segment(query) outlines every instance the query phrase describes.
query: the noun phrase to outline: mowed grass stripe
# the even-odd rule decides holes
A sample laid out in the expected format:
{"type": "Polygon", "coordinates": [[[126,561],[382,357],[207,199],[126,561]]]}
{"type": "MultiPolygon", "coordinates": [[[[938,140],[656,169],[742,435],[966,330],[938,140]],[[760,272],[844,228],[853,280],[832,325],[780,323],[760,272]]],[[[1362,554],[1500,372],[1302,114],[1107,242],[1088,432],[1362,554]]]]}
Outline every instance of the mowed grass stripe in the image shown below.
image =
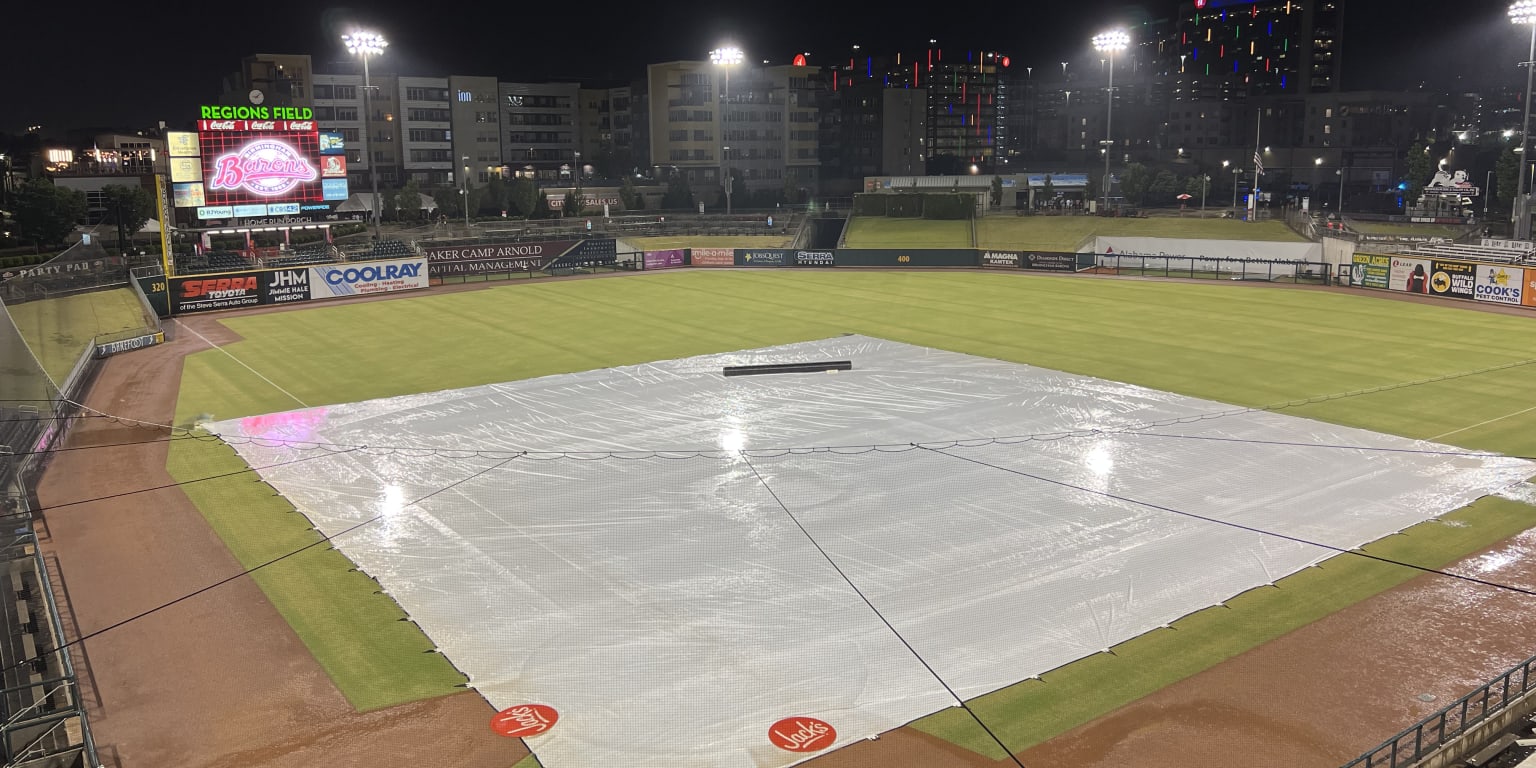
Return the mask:
{"type": "MultiPolygon", "coordinates": [[[[1536,324],[1529,319],[1320,291],[984,273],[763,270],[687,270],[616,278],[523,284],[482,290],[231,318],[224,322],[245,338],[227,350],[312,405],[338,403],[795,342],[855,333],[1116,380],[1244,406],[1257,406],[1464,371],[1519,359],[1536,324]]],[[[356,707],[365,708],[450,692],[461,679],[448,667],[421,664],[426,640],[399,616],[399,609],[334,551],[325,558],[300,558],[257,580],[356,707]]],[[[1509,413],[1536,381],[1536,366],[1293,408],[1285,412],[1420,438],[1509,413]]],[[[246,479],[193,498],[244,563],[313,539],[307,522],[265,486],[246,479]]],[[[182,424],[205,411],[221,418],[293,409],[293,402],[218,351],[188,357],[177,415],[182,424]]],[[[1162,686],[1320,615],[1300,601],[1267,608],[1275,613],[1256,635],[1217,624],[1203,640],[1192,623],[1177,634],[1191,649],[1134,674],[1162,686]]],[[[998,717],[1007,720],[1013,706],[1055,712],[1044,720],[1031,713],[1009,743],[1022,743],[1119,705],[1127,694],[1092,673],[1078,688],[1053,684],[1022,699],[998,698],[998,717]]],[[[1447,562],[1530,524],[1530,508],[1479,504],[1462,513],[1479,538],[1425,537],[1426,562],[1447,562]]],[[[1536,411],[1453,436],[1451,443],[1536,455],[1536,411]]],[[[1300,575],[1342,573],[1359,583],[1342,591],[1328,612],[1381,590],[1392,580],[1335,570],[1333,563],[1300,575]]],[[[177,446],[171,461],[179,479],[223,465],[203,456],[197,465],[177,446]]],[[[971,737],[935,728],[966,744],[971,737]]]]}

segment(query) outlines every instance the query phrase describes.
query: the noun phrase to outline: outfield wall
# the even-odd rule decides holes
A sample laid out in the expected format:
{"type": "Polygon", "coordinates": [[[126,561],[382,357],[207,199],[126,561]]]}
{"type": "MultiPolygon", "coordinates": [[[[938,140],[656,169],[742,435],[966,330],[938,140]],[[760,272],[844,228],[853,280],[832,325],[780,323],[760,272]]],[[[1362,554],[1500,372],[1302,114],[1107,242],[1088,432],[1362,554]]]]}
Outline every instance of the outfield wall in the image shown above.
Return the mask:
{"type": "Polygon", "coordinates": [[[169,308],[172,315],[350,297],[428,288],[428,260],[422,256],[402,259],[330,264],[175,277],[168,280],[169,308]]]}
{"type": "Polygon", "coordinates": [[[1536,270],[1516,265],[1381,254],[1354,253],[1348,276],[1348,285],[1484,303],[1511,306],[1536,307],[1536,270]]]}

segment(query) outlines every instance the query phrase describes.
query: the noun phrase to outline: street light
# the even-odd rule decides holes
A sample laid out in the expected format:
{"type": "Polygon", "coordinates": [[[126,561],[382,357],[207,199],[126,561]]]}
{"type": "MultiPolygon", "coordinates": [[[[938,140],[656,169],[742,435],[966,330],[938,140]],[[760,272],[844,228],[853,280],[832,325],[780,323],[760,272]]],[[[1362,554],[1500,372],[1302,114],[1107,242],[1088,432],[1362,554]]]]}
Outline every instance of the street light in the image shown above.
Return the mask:
{"type": "MultiPolygon", "coordinates": [[[[1242,172],[1242,168],[1232,168],[1233,180],[1233,199],[1232,206],[1234,218],[1236,216],[1237,204],[1237,195],[1238,191],[1239,177],[1242,172]]],[[[1228,161],[1223,161],[1225,167],[1228,161]]]]}
{"type": "Polygon", "coordinates": [[[380,224],[381,212],[377,181],[376,165],[370,126],[371,112],[370,92],[372,87],[369,72],[368,57],[382,54],[389,44],[380,34],[364,31],[355,31],[343,36],[342,40],[349,54],[360,56],[363,62],[364,84],[364,132],[367,137],[365,144],[369,153],[368,166],[372,192],[370,203],[370,209],[374,224],[375,241],[381,239],[380,224]]]}
{"type": "Polygon", "coordinates": [[[470,156],[462,156],[463,168],[464,169],[461,181],[461,194],[463,197],[463,204],[466,229],[466,235],[470,226],[468,184],[468,179],[470,171],[469,160],[470,162],[470,156]]]}
{"type": "Polygon", "coordinates": [[[712,50],[709,57],[713,64],[722,68],[723,74],[723,84],[720,109],[721,113],[721,162],[720,166],[727,207],[727,216],[732,213],[732,202],[733,180],[730,175],[725,155],[726,125],[729,107],[729,73],[731,67],[742,62],[744,55],[739,48],[732,46],[712,50]]]}
{"type": "MultiPolygon", "coordinates": [[[[1129,35],[1123,30],[1116,29],[1096,35],[1091,41],[1096,51],[1107,53],[1109,64],[1107,110],[1105,138],[1105,166],[1103,178],[1104,208],[1107,212],[1109,205],[1111,148],[1113,144],[1112,127],[1113,87],[1114,57],[1115,53],[1127,49],[1129,42],[1129,35]]],[[[1536,0],[1522,0],[1522,2],[1531,2],[1536,5],[1536,0]]]]}
{"type": "Polygon", "coordinates": [[[1202,219],[1205,218],[1206,210],[1206,200],[1209,183],[1211,178],[1209,174],[1202,174],[1202,206],[1201,204],[1202,219]]]}
{"type": "Polygon", "coordinates": [[[1523,239],[1529,237],[1529,222],[1527,217],[1526,184],[1526,154],[1523,150],[1528,144],[1530,117],[1531,112],[1529,101],[1533,86],[1533,77],[1536,73],[1536,44],[1536,0],[1517,0],[1508,9],[1510,21],[1516,24],[1523,24],[1531,27],[1530,49],[1525,65],[1527,69],[1527,82],[1523,97],[1524,109],[1519,180],[1515,207],[1513,205],[1515,230],[1513,234],[1516,239],[1523,239]]]}

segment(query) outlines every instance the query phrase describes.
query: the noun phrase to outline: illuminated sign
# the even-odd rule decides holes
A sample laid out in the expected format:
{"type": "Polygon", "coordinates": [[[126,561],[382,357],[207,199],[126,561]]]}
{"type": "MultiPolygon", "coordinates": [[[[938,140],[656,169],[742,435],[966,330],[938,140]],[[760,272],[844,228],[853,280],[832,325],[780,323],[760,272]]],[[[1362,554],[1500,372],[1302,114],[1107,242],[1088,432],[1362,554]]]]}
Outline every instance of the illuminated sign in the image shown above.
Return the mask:
{"type": "Polygon", "coordinates": [[[183,157],[196,158],[200,153],[197,134],[192,132],[167,132],[166,139],[169,157],[183,157]]]}
{"type": "Polygon", "coordinates": [[[273,203],[266,206],[266,213],[273,216],[284,215],[295,215],[300,213],[300,203],[273,203]]]}
{"type": "Polygon", "coordinates": [[[795,55],[792,61],[792,65],[798,67],[807,66],[807,61],[805,55],[802,53],[795,55]]]}
{"type": "Polygon", "coordinates": [[[318,177],[318,172],[305,156],[290,144],[276,139],[257,139],[241,147],[237,151],[218,156],[214,161],[212,177],[208,181],[209,190],[231,190],[244,189],[253,194],[265,197],[284,195],[303,183],[312,181],[318,177]]]}
{"type": "Polygon", "coordinates": [[[319,146],[321,155],[345,155],[345,143],[343,134],[336,132],[319,132],[319,146]]]}
{"type": "Polygon", "coordinates": [[[280,131],[313,132],[318,128],[314,120],[199,120],[198,125],[200,132],[226,131],[237,132],[271,132],[280,131]]]}
{"type": "Polygon", "coordinates": [[[327,201],[346,200],[350,196],[347,178],[340,178],[338,179],[326,179],[322,180],[323,199],[327,201]]]}
{"type": "Polygon", "coordinates": [[[232,216],[236,218],[241,218],[260,217],[268,215],[268,207],[264,204],[246,204],[232,206],[232,216]]]}
{"type": "Polygon", "coordinates": [[[197,157],[173,157],[168,159],[171,182],[199,182],[203,180],[202,171],[200,161],[197,157]]]}
{"type": "Polygon", "coordinates": [[[312,108],[305,107],[290,107],[243,105],[205,105],[200,107],[200,119],[205,120],[293,120],[306,121],[314,119],[312,108]]]}
{"type": "Polygon", "coordinates": [[[203,184],[199,181],[191,183],[172,183],[172,193],[174,208],[202,207],[206,204],[203,184]]]}
{"type": "Polygon", "coordinates": [[[346,158],[342,155],[321,155],[321,176],[329,178],[342,177],[346,177],[346,158]]]}
{"type": "Polygon", "coordinates": [[[205,206],[197,209],[197,216],[200,220],[213,219],[223,219],[232,218],[233,214],[232,206],[205,206]]]}

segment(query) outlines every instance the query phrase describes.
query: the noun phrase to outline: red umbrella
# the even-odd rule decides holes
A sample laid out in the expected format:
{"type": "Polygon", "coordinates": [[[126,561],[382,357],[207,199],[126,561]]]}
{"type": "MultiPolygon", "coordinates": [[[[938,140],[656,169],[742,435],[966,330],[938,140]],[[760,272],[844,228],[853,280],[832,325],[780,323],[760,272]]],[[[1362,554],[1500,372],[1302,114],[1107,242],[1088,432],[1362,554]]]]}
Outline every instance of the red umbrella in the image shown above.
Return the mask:
{"type": "Polygon", "coordinates": [[[1186,194],[1179,194],[1176,199],[1183,200],[1187,200],[1192,199],[1192,195],[1186,194]]]}

